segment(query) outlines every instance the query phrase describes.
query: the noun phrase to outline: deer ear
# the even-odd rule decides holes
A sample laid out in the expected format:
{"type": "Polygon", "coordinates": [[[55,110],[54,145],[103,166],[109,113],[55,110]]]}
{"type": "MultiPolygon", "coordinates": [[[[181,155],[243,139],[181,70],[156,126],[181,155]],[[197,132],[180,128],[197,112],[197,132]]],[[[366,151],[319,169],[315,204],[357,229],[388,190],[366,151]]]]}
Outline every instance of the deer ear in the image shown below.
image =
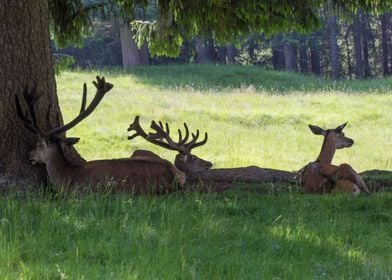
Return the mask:
{"type": "Polygon", "coordinates": [[[341,133],[343,129],[344,129],[348,122],[345,123],[341,125],[336,128],[335,129],[336,132],[341,133]]]}
{"type": "Polygon", "coordinates": [[[66,143],[66,144],[71,146],[77,143],[80,139],[81,138],[73,137],[69,137],[62,140],[62,141],[66,143]]]}
{"type": "Polygon", "coordinates": [[[318,135],[325,135],[325,130],[317,126],[311,125],[310,124],[308,125],[313,134],[318,135]]]}

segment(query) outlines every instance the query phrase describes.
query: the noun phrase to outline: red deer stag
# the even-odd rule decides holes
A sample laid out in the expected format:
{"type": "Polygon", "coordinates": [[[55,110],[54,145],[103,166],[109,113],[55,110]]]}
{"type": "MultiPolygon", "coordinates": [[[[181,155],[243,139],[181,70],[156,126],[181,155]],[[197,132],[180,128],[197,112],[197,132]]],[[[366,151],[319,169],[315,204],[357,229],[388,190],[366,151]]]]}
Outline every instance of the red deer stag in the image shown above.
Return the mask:
{"type": "Polygon", "coordinates": [[[310,130],[316,135],[322,135],[324,139],[320,153],[316,160],[316,161],[310,163],[301,169],[301,181],[305,192],[310,193],[341,192],[348,192],[358,196],[361,188],[367,193],[370,193],[362,178],[350,165],[345,163],[338,166],[332,165],[332,160],[335,153],[336,149],[340,149],[350,147],[354,144],[353,140],[345,136],[342,131],[347,123],[345,123],[334,129],[327,129],[325,130],[317,126],[309,125],[310,130]]]}
{"type": "MultiPolygon", "coordinates": [[[[156,132],[147,134],[140,125],[139,116],[136,116],[133,123],[129,125],[128,131],[135,131],[135,133],[127,138],[130,140],[138,136],[140,136],[151,143],[165,148],[171,150],[177,151],[178,153],[175,158],[174,166],[186,174],[206,170],[212,167],[212,163],[202,159],[192,154],[191,153],[192,149],[205,145],[209,137],[206,132],[203,141],[197,142],[199,135],[199,130],[192,134],[192,139],[188,142],[190,134],[189,129],[186,123],[184,123],[185,133],[184,137],[182,137],[182,133],[180,129],[178,129],[179,138],[176,143],[170,136],[170,131],[169,126],[166,122],[165,127],[161,122],[157,123],[153,120],[150,127],[156,132]]],[[[132,154],[132,157],[139,156],[151,157],[157,159],[162,159],[158,156],[150,151],[138,150],[132,154]]]]}
{"type": "MultiPolygon", "coordinates": [[[[184,122],[185,133],[183,138],[182,130],[178,130],[179,139],[176,143],[170,136],[170,130],[168,124],[163,125],[161,122],[157,123],[153,121],[150,126],[156,133],[146,133],[141,127],[139,121],[138,115],[127,130],[137,132],[127,139],[132,139],[139,136],[152,143],[163,147],[167,149],[174,150],[178,152],[175,159],[175,166],[182,171],[186,173],[186,179],[187,183],[197,183],[201,182],[205,184],[213,187],[216,191],[220,191],[234,187],[233,182],[250,182],[254,183],[265,182],[275,182],[292,181],[294,178],[294,174],[290,172],[265,168],[261,168],[254,166],[235,168],[229,168],[211,169],[212,163],[202,159],[192,154],[190,150],[205,144],[209,138],[206,132],[203,141],[197,142],[199,135],[199,131],[192,135],[192,139],[187,143],[190,136],[188,126],[184,122]]],[[[149,151],[144,151],[138,150],[133,153],[132,157],[137,156],[153,157],[160,160],[160,157],[149,151]]]]}
{"type": "Polygon", "coordinates": [[[97,89],[96,94],[86,109],[86,101],[87,91],[86,84],[84,84],[82,103],[80,113],[77,117],[68,123],[45,132],[41,130],[37,123],[35,114],[34,105],[38,98],[35,92],[25,89],[23,95],[28,107],[28,114],[23,114],[22,108],[17,95],[16,97],[16,106],[18,115],[27,129],[35,133],[38,137],[37,147],[29,153],[29,158],[33,164],[40,163],[45,164],[49,178],[57,189],[66,193],[74,191],[95,191],[101,188],[108,191],[115,192],[130,192],[135,194],[150,193],[160,193],[172,190],[173,184],[178,183],[182,186],[185,182],[185,175],[175,167],[168,161],[137,157],[133,158],[113,159],[89,161],[80,161],[76,162],[68,155],[72,145],[78,142],[79,138],[67,138],[64,136],[65,132],[75,126],[93,112],[104,96],[114,86],[106,82],[104,78],[97,77],[97,81],[92,82],[97,89]]]}

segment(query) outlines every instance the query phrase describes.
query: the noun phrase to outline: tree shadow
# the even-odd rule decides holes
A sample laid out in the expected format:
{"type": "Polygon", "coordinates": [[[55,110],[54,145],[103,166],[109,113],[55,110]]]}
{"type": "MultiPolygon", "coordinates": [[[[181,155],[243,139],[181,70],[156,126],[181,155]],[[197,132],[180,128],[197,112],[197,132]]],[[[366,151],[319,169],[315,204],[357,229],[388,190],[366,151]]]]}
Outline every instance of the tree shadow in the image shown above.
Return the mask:
{"type": "Polygon", "coordinates": [[[117,75],[129,74],[135,76],[140,83],[155,87],[169,89],[179,89],[184,88],[199,91],[222,90],[239,90],[245,92],[267,92],[273,94],[285,94],[298,91],[305,92],[315,92],[336,91],[355,94],[362,93],[387,93],[392,90],[391,79],[379,78],[357,81],[359,80],[347,80],[335,81],[310,75],[305,75],[301,74],[270,70],[266,70],[259,67],[234,65],[230,66],[218,65],[196,65],[170,65],[141,67],[125,70],[109,70],[112,75],[117,75]]]}

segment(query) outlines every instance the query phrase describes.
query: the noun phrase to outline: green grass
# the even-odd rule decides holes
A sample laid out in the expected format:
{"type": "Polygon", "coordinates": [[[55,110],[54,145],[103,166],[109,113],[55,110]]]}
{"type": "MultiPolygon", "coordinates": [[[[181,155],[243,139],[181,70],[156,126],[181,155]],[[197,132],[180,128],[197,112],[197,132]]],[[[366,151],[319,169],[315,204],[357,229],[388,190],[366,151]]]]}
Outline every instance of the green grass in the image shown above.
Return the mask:
{"type": "Polygon", "coordinates": [[[263,196],[248,192],[229,192],[222,194],[181,194],[159,197],[88,196],[80,199],[51,199],[37,195],[24,198],[11,197],[1,198],[0,245],[0,279],[107,279],[327,279],[389,279],[392,274],[392,238],[391,234],[392,210],[392,196],[388,194],[379,194],[368,197],[353,198],[345,196],[311,196],[283,194],[275,196],[263,196]]]}
{"type": "MultiPolygon", "coordinates": [[[[33,192],[22,195],[14,194],[0,198],[0,279],[392,279],[392,193],[381,193],[354,198],[342,195],[309,196],[301,194],[293,187],[270,184],[250,188],[242,185],[239,190],[222,193],[179,193],[158,197],[147,196],[141,197],[98,195],[64,198],[33,192]]],[[[330,128],[349,120],[345,134],[355,140],[353,148],[337,151],[334,163],[348,162],[358,171],[370,169],[391,169],[391,119],[391,79],[333,82],[316,78],[239,66],[167,66],[142,68],[125,72],[113,69],[78,72],[64,72],[57,79],[59,97],[65,120],[70,120],[78,112],[83,81],[89,82],[90,97],[94,91],[91,81],[98,72],[115,85],[92,115],[67,134],[82,137],[76,148],[88,159],[126,157],[136,148],[150,149],[171,161],[176,154],[151,145],[139,138],[128,142],[126,129],[136,114],[141,115],[142,125],[147,129],[152,119],[168,121],[174,132],[185,120],[191,128],[209,132],[209,142],[196,150],[196,154],[213,162],[216,167],[230,167],[252,165],[290,170],[297,170],[317,156],[323,139],[312,134],[307,127],[308,122],[330,128]]]]}
{"type": "Polygon", "coordinates": [[[389,112],[392,107],[391,79],[369,81],[339,82],[325,81],[316,78],[239,66],[228,67],[216,66],[168,66],[160,67],[139,68],[128,72],[117,71],[65,72],[58,79],[58,89],[60,101],[67,121],[77,114],[81,95],[82,82],[89,82],[90,96],[95,92],[91,82],[97,73],[105,76],[114,86],[93,114],[69,133],[82,138],[77,147],[87,159],[126,157],[135,149],[141,148],[149,149],[172,161],[176,153],[153,146],[138,138],[132,141],[127,141],[127,128],[136,115],[140,115],[142,124],[147,130],[152,119],[169,122],[173,132],[186,121],[193,130],[198,129],[209,132],[209,142],[194,153],[213,162],[215,167],[230,167],[252,165],[290,170],[297,170],[317,157],[322,143],[322,138],[311,133],[307,126],[308,123],[330,128],[349,121],[344,133],[355,140],[353,148],[337,151],[334,163],[348,162],[358,171],[373,169],[392,169],[392,125],[392,116],[389,112]]]}

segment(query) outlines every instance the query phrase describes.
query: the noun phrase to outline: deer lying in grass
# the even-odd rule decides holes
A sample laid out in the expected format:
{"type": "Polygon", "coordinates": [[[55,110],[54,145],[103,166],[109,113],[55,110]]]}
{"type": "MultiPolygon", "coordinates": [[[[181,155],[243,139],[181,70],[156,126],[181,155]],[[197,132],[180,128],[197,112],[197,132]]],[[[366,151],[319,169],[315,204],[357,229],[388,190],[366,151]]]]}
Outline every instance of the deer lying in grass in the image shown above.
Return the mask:
{"type": "Polygon", "coordinates": [[[317,126],[309,125],[310,130],[316,135],[322,135],[324,139],[320,153],[316,160],[316,161],[310,163],[301,169],[301,181],[305,192],[310,193],[343,192],[348,192],[354,195],[359,195],[361,189],[370,194],[369,190],[361,177],[350,165],[345,163],[338,166],[331,164],[336,149],[339,149],[351,147],[355,142],[351,139],[346,137],[342,131],[347,123],[346,123],[334,129],[327,129],[325,130],[317,126]]]}
{"type": "MultiPolygon", "coordinates": [[[[276,182],[289,181],[294,179],[294,174],[290,172],[265,168],[260,168],[256,166],[233,168],[229,168],[211,169],[212,163],[196,156],[191,153],[193,149],[206,144],[208,137],[206,132],[203,141],[197,142],[199,135],[199,129],[194,135],[192,132],[192,139],[188,142],[190,136],[188,126],[184,123],[185,132],[184,137],[180,129],[178,132],[179,138],[177,142],[170,137],[170,130],[168,124],[163,125],[161,122],[157,123],[153,121],[150,127],[156,132],[148,134],[141,128],[138,115],[130,125],[127,131],[135,131],[135,133],[127,138],[130,139],[140,136],[151,143],[178,152],[174,161],[175,166],[186,174],[187,183],[202,183],[212,187],[216,191],[220,191],[235,187],[234,182],[247,182],[251,183],[270,182],[276,182]]],[[[145,156],[160,159],[160,157],[149,151],[142,151],[138,150],[133,153],[132,157],[137,156],[145,156]]]]}
{"type": "MultiPolygon", "coordinates": [[[[182,137],[182,133],[180,129],[178,129],[179,137],[178,141],[176,142],[171,138],[169,125],[167,123],[163,126],[162,122],[157,123],[153,120],[150,127],[156,132],[147,134],[140,125],[139,116],[136,116],[133,123],[130,124],[128,131],[135,131],[135,133],[127,138],[130,140],[138,136],[140,136],[149,142],[167,149],[177,151],[178,153],[175,158],[174,164],[176,168],[188,175],[193,172],[198,172],[206,170],[212,167],[212,163],[196,156],[191,153],[194,148],[199,147],[207,143],[208,137],[206,132],[203,141],[197,142],[199,136],[199,130],[192,134],[192,139],[188,142],[190,136],[189,129],[186,123],[184,123],[185,133],[184,137],[182,137]]],[[[141,150],[137,150],[132,154],[131,158],[138,157],[143,157],[158,159],[162,160],[159,156],[149,151],[141,150]]]]}
{"type": "Polygon", "coordinates": [[[166,192],[177,183],[181,186],[185,183],[185,175],[167,161],[141,157],[87,161],[80,159],[76,162],[70,155],[71,146],[79,141],[79,138],[67,138],[63,136],[65,132],[75,126],[93,112],[107,92],[111,90],[112,84],[105,82],[104,78],[97,77],[97,81],[92,82],[98,90],[91,102],[86,109],[86,99],[87,93],[86,84],[84,84],[82,103],[80,113],[77,117],[68,123],[45,132],[41,130],[37,123],[34,106],[38,98],[34,90],[30,92],[26,89],[22,95],[27,104],[29,114],[23,114],[22,107],[17,96],[15,96],[17,112],[25,127],[36,134],[38,138],[37,147],[29,153],[29,158],[33,164],[40,163],[45,164],[48,175],[57,190],[67,193],[74,191],[95,191],[101,189],[112,192],[130,192],[135,194],[148,193],[159,193],[166,192]]]}

